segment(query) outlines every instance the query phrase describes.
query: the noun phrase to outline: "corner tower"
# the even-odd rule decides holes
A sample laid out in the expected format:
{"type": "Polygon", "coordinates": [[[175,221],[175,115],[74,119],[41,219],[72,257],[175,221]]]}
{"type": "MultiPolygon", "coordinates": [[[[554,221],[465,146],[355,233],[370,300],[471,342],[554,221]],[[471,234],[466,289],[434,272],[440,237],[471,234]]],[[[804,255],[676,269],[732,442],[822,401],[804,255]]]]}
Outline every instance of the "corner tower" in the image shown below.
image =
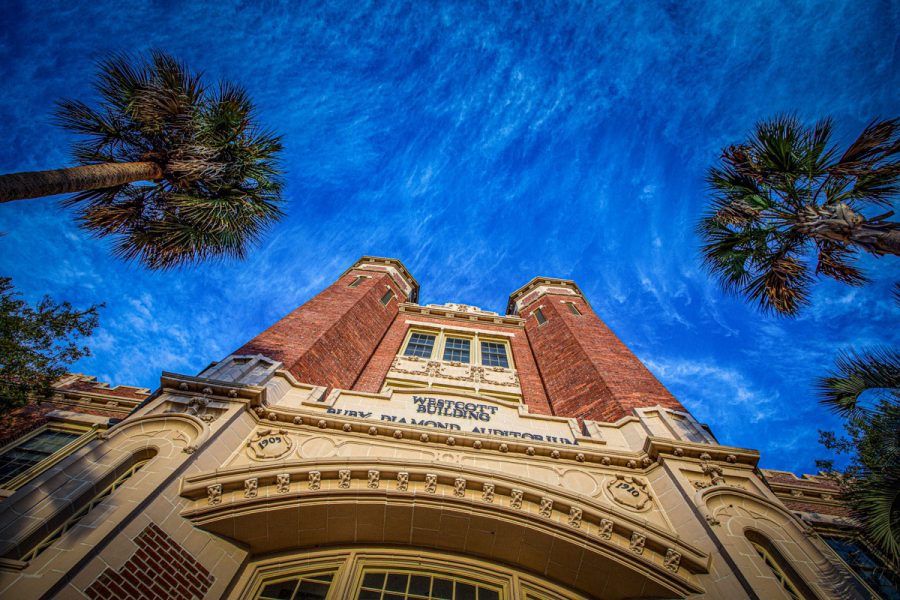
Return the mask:
{"type": "Polygon", "coordinates": [[[596,315],[575,282],[561,279],[540,277],[532,280],[510,296],[507,312],[525,319],[525,331],[546,388],[549,401],[555,415],[605,422],[612,422],[632,414],[633,409],[660,406],[680,411],[686,410],[642,363],[596,315]]]}
{"type": "Polygon", "coordinates": [[[398,313],[399,303],[417,301],[419,285],[398,259],[364,256],[326,289],[242,346],[234,354],[249,355],[259,354],[280,362],[297,380],[320,386],[350,388],[398,313]]]}

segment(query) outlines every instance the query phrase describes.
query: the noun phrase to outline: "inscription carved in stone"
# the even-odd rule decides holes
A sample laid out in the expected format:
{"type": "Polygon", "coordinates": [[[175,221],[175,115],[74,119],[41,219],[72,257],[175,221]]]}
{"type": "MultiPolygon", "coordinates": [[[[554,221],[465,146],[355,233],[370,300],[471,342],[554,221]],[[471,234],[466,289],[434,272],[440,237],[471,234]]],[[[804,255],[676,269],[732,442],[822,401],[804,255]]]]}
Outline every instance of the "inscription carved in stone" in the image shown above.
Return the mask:
{"type": "Polygon", "coordinates": [[[256,460],[270,460],[279,458],[285,455],[291,451],[293,447],[293,441],[285,430],[278,430],[267,429],[256,431],[253,436],[247,443],[247,449],[249,457],[256,460]]]}
{"type": "Polygon", "coordinates": [[[611,479],[607,482],[606,487],[608,494],[615,502],[632,510],[641,511],[648,509],[651,505],[653,500],[650,494],[646,483],[639,479],[628,476],[620,475],[616,475],[615,479],[611,479]]]}

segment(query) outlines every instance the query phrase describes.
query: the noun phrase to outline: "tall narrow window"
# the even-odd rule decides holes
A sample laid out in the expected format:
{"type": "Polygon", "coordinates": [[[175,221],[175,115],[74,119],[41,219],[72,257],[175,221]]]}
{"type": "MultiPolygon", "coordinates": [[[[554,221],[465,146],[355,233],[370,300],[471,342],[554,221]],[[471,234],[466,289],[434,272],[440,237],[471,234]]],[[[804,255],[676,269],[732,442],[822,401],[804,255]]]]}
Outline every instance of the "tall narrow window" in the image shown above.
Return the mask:
{"type": "Polygon", "coordinates": [[[745,535],[755,551],[787,594],[794,600],[801,600],[815,596],[793,570],[788,562],[784,560],[772,543],[764,535],[752,530],[746,530],[745,535]]]}
{"type": "Polygon", "coordinates": [[[361,282],[367,278],[366,276],[361,276],[361,275],[356,277],[354,281],[350,283],[348,287],[353,288],[357,287],[361,282]]]}
{"type": "Polygon", "coordinates": [[[443,360],[447,361],[467,363],[470,361],[470,343],[468,339],[456,338],[447,337],[445,345],[443,360]]]}
{"type": "Polygon", "coordinates": [[[54,544],[65,533],[73,527],[95,507],[122,485],[155,456],[155,451],[150,451],[135,457],[130,467],[121,474],[111,483],[81,507],[22,557],[21,561],[29,561],[34,559],[42,552],[54,544]]]}
{"type": "Polygon", "coordinates": [[[388,289],[382,297],[381,299],[381,303],[386,306],[392,298],[393,298],[394,294],[392,290],[388,289]]]}
{"type": "Polygon", "coordinates": [[[582,314],[573,302],[565,302],[569,309],[572,314],[580,316],[582,314]]]}
{"type": "Polygon", "coordinates": [[[413,333],[411,336],[404,353],[405,356],[415,356],[423,358],[431,358],[436,335],[431,335],[419,333],[413,333]]]}
{"type": "Polygon", "coordinates": [[[71,442],[78,438],[79,434],[50,430],[45,430],[31,437],[0,455],[0,483],[8,481],[27,470],[34,465],[58,451],[71,442]]]}
{"type": "Polygon", "coordinates": [[[537,308],[533,313],[536,318],[539,325],[543,325],[546,321],[547,320],[543,313],[541,308],[537,308]]]}
{"type": "Polygon", "coordinates": [[[508,368],[509,366],[505,345],[501,343],[481,341],[481,353],[482,365],[508,368]]]}

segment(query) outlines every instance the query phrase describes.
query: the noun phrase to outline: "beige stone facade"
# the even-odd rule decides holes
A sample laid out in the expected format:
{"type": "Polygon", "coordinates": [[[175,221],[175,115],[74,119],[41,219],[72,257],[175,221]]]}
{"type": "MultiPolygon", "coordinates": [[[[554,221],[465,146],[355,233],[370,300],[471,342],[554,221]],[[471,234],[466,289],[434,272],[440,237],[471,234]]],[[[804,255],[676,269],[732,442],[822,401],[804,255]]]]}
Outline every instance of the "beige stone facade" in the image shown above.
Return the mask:
{"type": "MultiPolygon", "coordinates": [[[[396,313],[408,316],[376,391],[302,381],[272,355],[233,354],[194,376],[163,372],[160,386],[120,422],[94,427],[92,435],[34,471],[0,503],[0,598],[452,598],[567,599],[600,598],[820,599],[866,597],[871,594],[785,500],[804,481],[768,483],[757,466],[757,451],[722,446],[688,412],[658,405],[641,406],[612,423],[537,412],[528,406],[520,381],[528,362],[513,350],[528,334],[515,306],[506,317],[462,305],[420,306],[408,301],[418,288],[401,264],[386,264],[380,272],[399,280],[396,313]],[[441,351],[424,358],[407,354],[412,332],[424,331],[441,351]],[[470,340],[471,355],[447,354],[447,337],[470,340]],[[506,366],[486,365],[484,356],[502,346],[509,355],[506,366]]],[[[97,418],[72,412],[58,420],[91,428],[97,418]]],[[[812,483],[804,491],[824,506],[838,503],[812,483]]],[[[335,284],[353,290],[360,272],[352,270],[335,284]]],[[[371,350],[374,358],[390,335],[382,333],[371,350]]],[[[534,295],[552,288],[538,285],[527,290],[534,295]]],[[[576,286],[561,293],[580,297],[576,286]]],[[[854,527],[847,519],[834,527],[854,527]]]]}

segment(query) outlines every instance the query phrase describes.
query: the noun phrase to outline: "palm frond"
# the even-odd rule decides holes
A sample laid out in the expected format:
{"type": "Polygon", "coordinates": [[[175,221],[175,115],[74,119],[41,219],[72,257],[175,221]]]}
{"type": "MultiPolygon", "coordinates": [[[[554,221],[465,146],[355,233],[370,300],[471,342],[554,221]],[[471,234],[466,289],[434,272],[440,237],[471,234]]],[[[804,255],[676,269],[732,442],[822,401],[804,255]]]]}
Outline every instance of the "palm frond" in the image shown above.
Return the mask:
{"type": "Polygon", "coordinates": [[[844,352],[836,359],[836,370],[819,380],[816,385],[820,402],[834,411],[846,417],[850,417],[864,410],[859,404],[860,395],[872,390],[900,401],[900,351],[885,347],[859,352],[844,352]]]}

